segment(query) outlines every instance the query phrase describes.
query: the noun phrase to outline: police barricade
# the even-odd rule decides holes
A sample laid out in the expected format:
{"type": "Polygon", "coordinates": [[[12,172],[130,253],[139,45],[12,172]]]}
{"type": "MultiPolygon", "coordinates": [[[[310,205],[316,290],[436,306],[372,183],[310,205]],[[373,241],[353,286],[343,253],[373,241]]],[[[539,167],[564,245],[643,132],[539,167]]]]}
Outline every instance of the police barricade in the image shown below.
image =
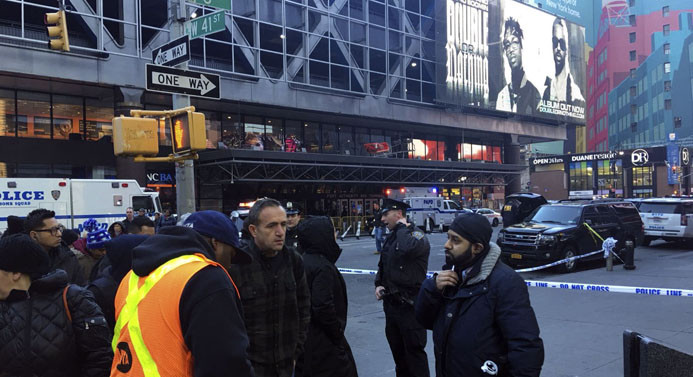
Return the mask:
{"type": "Polygon", "coordinates": [[[341,219],[341,217],[330,217],[332,223],[336,232],[340,235],[343,229],[341,219]]]}
{"type": "Polygon", "coordinates": [[[358,239],[364,233],[365,221],[366,217],[358,216],[344,216],[346,217],[341,217],[340,222],[341,226],[340,233],[340,239],[344,240],[343,239],[348,236],[354,236],[358,239]]]}
{"type": "Polygon", "coordinates": [[[625,330],[623,334],[624,377],[690,377],[693,370],[693,355],[673,348],[664,344],[659,341],[629,330],[625,330]]]}

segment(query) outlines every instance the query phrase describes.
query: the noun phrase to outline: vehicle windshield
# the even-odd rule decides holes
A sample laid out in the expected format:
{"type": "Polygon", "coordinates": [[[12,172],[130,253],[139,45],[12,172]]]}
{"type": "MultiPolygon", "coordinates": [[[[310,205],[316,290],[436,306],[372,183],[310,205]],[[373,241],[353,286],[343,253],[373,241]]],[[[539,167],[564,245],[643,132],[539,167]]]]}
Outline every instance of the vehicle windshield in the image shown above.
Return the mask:
{"type": "Polygon", "coordinates": [[[657,213],[680,214],[681,212],[681,203],[643,202],[642,202],[638,210],[642,213],[657,213]]]}
{"type": "Polygon", "coordinates": [[[458,204],[452,201],[447,202],[449,203],[450,209],[458,210],[462,210],[461,209],[458,204]]]}
{"type": "Polygon", "coordinates": [[[535,222],[545,222],[563,224],[576,224],[579,220],[581,212],[581,207],[571,206],[561,206],[545,205],[538,208],[531,214],[527,217],[526,221],[535,222]]]}

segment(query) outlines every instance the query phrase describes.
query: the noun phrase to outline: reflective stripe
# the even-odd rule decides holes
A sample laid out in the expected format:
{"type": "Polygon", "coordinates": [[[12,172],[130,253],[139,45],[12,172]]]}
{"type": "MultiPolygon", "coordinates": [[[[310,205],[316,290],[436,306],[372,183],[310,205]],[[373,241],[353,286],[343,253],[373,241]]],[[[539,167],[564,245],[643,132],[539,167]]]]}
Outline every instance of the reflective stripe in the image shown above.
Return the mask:
{"type": "Polygon", "coordinates": [[[151,289],[168,273],[183,265],[197,261],[206,262],[203,258],[197,255],[186,255],[170,260],[159,267],[147,276],[142,287],[138,287],[139,277],[131,270],[128,285],[128,294],[124,305],[118,316],[114,332],[112,347],[115,354],[117,346],[123,327],[127,326],[131,338],[133,349],[143,369],[144,375],[148,377],[160,377],[157,366],[152,357],[144,342],[139,322],[138,311],[138,305],[146,296],[151,289]]]}

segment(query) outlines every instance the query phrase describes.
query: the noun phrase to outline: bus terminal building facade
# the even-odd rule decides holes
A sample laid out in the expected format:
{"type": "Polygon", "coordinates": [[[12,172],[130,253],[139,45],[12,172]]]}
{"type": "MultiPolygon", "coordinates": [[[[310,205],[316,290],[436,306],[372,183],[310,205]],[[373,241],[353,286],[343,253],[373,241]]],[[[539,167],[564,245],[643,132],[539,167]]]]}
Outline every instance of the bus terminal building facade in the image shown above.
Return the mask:
{"type": "MultiPolygon", "coordinates": [[[[301,202],[313,213],[369,208],[367,201],[385,196],[386,190],[412,186],[435,187],[443,194],[473,205],[499,204],[507,192],[521,191],[521,177],[528,167],[520,158],[520,145],[566,139],[566,127],[584,124],[584,105],[546,100],[542,111],[520,112],[498,98],[506,89],[510,75],[502,41],[503,21],[511,14],[530,29],[533,20],[537,38],[527,38],[528,51],[542,51],[524,66],[540,92],[545,73],[553,70],[550,29],[555,16],[515,1],[479,2],[468,12],[447,12],[465,5],[456,0],[332,0],[234,0],[224,13],[225,27],[221,31],[191,40],[189,70],[220,75],[220,99],[192,98],[192,104],[206,116],[207,148],[195,163],[197,207],[232,211],[239,203],[265,196],[301,202]],[[477,57],[462,46],[459,23],[472,22],[492,28],[478,31],[477,57]],[[484,75],[464,76],[471,71],[484,75]],[[446,54],[453,47],[460,53],[446,54]]],[[[0,6],[0,176],[17,177],[132,178],[162,193],[162,203],[174,204],[174,166],[163,163],[137,163],[113,156],[111,119],[135,109],[160,110],[172,108],[172,95],[146,90],[145,65],[152,63],[152,51],[172,39],[173,11],[179,0],[72,1],[67,13],[71,52],[48,50],[43,15],[58,10],[53,0],[6,0],[0,6]]],[[[571,74],[578,89],[584,93],[584,28],[569,23],[565,29],[572,37],[563,44],[571,47],[571,74]]],[[[162,120],[159,131],[160,155],[169,155],[171,142],[169,128],[162,120]]],[[[185,13],[190,20],[219,10],[187,3],[185,13]]]]}
{"type": "Polygon", "coordinates": [[[551,201],[569,198],[613,197],[628,198],[639,197],[643,198],[682,195],[690,195],[690,153],[691,147],[675,147],[679,157],[678,165],[668,162],[667,146],[639,149],[539,157],[530,159],[530,178],[529,189],[544,196],[551,201]]]}

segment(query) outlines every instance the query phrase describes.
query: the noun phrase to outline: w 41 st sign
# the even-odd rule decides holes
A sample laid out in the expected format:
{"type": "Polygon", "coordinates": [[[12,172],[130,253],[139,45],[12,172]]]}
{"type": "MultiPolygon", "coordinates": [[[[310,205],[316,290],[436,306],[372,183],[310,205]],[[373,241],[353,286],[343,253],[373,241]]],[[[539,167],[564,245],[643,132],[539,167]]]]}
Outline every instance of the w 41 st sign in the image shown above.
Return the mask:
{"type": "Polygon", "coordinates": [[[198,17],[189,21],[185,21],[185,33],[192,39],[219,32],[225,29],[225,11],[219,11],[217,12],[198,17]]]}

